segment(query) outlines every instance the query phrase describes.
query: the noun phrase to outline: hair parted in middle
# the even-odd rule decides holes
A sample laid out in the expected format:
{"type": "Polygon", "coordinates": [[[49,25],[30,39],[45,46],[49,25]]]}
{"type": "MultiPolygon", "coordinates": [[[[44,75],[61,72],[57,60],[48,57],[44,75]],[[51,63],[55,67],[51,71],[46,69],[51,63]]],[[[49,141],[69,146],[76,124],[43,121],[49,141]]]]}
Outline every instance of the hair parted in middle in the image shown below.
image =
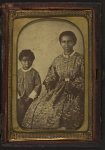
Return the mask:
{"type": "Polygon", "coordinates": [[[63,36],[68,36],[72,37],[72,38],[74,42],[74,44],[76,44],[77,38],[75,34],[73,33],[75,32],[69,31],[66,31],[62,32],[59,36],[59,41],[61,44],[61,40],[63,36]]]}

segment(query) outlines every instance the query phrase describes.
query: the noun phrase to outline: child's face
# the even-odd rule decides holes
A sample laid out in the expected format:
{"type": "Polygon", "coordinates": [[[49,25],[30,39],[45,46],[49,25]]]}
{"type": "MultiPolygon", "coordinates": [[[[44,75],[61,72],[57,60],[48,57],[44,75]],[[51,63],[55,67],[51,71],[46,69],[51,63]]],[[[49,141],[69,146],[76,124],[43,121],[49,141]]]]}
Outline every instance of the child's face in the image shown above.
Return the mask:
{"type": "Polygon", "coordinates": [[[60,43],[62,47],[64,49],[64,53],[65,52],[69,53],[73,48],[74,44],[73,38],[70,36],[65,36],[67,35],[63,36],[62,35],[61,42],[62,43],[60,43]]]}
{"type": "Polygon", "coordinates": [[[24,56],[21,60],[22,68],[25,70],[29,69],[32,65],[33,61],[28,57],[24,56]]]}

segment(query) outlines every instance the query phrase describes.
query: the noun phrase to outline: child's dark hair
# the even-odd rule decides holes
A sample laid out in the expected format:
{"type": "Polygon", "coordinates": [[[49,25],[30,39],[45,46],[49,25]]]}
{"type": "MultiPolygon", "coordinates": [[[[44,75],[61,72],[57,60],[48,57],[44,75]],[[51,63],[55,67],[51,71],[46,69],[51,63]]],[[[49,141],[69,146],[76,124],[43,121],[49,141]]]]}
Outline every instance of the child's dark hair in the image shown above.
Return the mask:
{"type": "Polygon", "coordinates": [[[21,51],[19,55],[19,60],[21,61],[24,56],[27,57],[28,57],[33,61],[35,58],[35,56],[33,52],[29,49],[25,49],[21,51]]]}
{"type": "Polygon", "coordinates": [[[72,38],[74,42],[75,45],[77,40],[77,39],[75,35],[72,31],[66,31],[62,32],[59,36],[59,40],[61,44],[61,38],[64,36],[68,36],[72,37],[72,38]]]}

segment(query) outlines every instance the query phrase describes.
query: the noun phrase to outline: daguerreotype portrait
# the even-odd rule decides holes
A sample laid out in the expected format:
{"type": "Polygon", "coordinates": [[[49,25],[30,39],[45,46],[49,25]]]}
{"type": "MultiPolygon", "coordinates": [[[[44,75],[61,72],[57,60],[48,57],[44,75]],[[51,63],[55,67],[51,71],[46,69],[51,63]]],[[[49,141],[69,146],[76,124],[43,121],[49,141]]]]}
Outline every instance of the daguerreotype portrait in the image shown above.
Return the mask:
{"type": "MultiPolygon", "coordinates": [[[[85,90],[84,83],[84,42],[83,35],[81,31],[76,24],[68,20],[61,18],[56,18],[52,17],[48,18],[44,17],[46,18],[41,18],[30,21],[22,28],[20,33],[18,37],[17,46],[17,60],[19,69],[18,68],[17,85],[17,97],[18,95],[16,107],[17,111],[17,118],[13,121],[17,120],[21,128],[30,129],[44,129],[67,130],[74,131],[82,127],[85,115],[84,108],[84,94],[85,90]]],[[[87,20],[83,19],[85,26],[87,26],[87,20]]]]}
{"type": "Polygon", "coordinates": [[[95,49],[95,12],[92,7],[85,7],[76,6],[72,7],[70,4],[62,6],[64,4],[58,5],[44,5],[32,4],[28,5],[14,4],[7,4],[4,8],[4,16],[7,17],[8,23],[8,27],[6,24],[6,30],[8,33],[8,37],[6,37],[8,53],[8,101],[6,102],[7,106],[7,121],[8,127],[6,128],[8,131],[7,135],[10,142],[16,141],[20,141],[50,140],[75,140],[92,141],[96,134],[95,105],[95,92],[93,87],[95,86],[95,49]]]}

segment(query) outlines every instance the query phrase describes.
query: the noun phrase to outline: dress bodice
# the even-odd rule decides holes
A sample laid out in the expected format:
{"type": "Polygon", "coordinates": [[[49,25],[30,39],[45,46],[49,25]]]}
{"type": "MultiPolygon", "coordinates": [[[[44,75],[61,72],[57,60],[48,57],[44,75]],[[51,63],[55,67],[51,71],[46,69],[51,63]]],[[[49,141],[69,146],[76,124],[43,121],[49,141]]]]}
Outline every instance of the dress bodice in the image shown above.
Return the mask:
{"type": "Polygon", "coordinates": [[[45,82],[47,82],[48,84],[48,82],[56,80],[57,81],[67,78],[72,79],[70,80],[75,80],[76,78],[81,76],[83,77],[84,75],[83,58],[79,53],[75,52],[72,56],[70,56],[67,58],[62,54],[55,58],[53,62],[48,71],[48,73],[46,77],[45,82]]]}

